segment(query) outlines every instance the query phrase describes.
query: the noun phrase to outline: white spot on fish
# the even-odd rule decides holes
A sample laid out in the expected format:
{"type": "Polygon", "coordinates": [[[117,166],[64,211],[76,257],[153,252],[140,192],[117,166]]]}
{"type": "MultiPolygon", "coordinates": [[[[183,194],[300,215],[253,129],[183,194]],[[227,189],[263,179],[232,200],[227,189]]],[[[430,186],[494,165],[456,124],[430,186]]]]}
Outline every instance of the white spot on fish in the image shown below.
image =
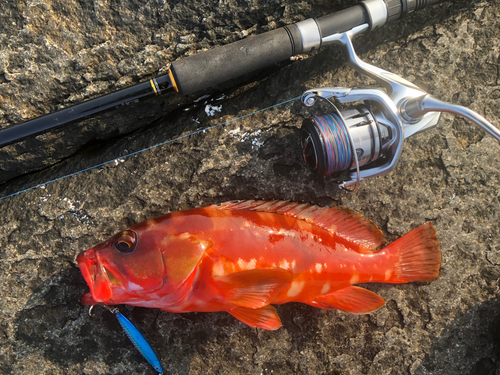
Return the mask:
{"type": "Polygon", "coordinates": [[[324,294],[329,292],[331,286],[329,282],[325,283],[321,291],[321,294],[324,294]]]}
{"type": "Polygon", "coordinates": [[[322,271],[323,265],[319,263],[317,263],[316,262],[315,267],[317,273],[321,273],[322,271]]]}
{"type": "Polygon", "coordinates": [[[132,291],[142,291],[145,289],[142,286],[129,281],[128,284],[128,288],[132,291]]]}
{"type": "Polygon", "coordinates": [[[256,258],[252,258],[251,260],[247,262],[244,260],[240,258],[239,258],[237,263],[241,270],[249,270],[254,269],[256,268],[257,260],[256,258]]]}
{"type": "Polygon", "coordinates": [[[351,284],[355,284],[359,282],[359,276],[356,272],[351,278],[350,282],[351,284]]]}
{"type": "Polygon", "coordinates": [[[287,293],[287,296],[290,297],[294,297],[298,295],[302,290],[304,288],[305,282],[306,281],[293,281],[290,288],[287,293]]]}
{"type": "Polygon", "coordinates": [[[222,261],[220,260],[214,264],[212,270],[212,274],[215,278],[215,276],[220,276],[224,275],[224,266],[222,261]]]}
{"type": "Polygon", "coordinates": [[[385,279],[386,281],[390,279],[392,275],[392,271],[390,269],[386,271],[385,274],[385,279]]]}
{"type": "Polygon", "coordinates": [[[284,269],[287,270],[290,268],[290,264],[286,259],[282,261],[281,261],[279,265],[279,267],[284,269]]]}

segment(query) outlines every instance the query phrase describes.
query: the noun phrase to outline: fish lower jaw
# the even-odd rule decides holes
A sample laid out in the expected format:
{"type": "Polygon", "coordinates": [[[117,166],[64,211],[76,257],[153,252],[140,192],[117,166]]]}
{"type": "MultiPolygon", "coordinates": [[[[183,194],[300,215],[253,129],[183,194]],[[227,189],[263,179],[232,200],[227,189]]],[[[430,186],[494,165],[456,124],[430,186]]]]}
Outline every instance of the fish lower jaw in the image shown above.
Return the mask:
{"type": "Polygon", "coordinates": [[[85,305],[91,306],[99,303],[108,304],[118,304],[122,302],[116,302],[110,298],[111,299],[101,299],[93,296],[91,292],[89,292],[84,294],[81,298],[81,303],[85,305]]]}
{"type": "Polygon", "coordinates": [[[81,299],[81,301],[84,305],[88,305],[90,306],[94,305],[98,303],[98,301],[94,300],[90,292],[85,294],[84,294],[81,299]]]}

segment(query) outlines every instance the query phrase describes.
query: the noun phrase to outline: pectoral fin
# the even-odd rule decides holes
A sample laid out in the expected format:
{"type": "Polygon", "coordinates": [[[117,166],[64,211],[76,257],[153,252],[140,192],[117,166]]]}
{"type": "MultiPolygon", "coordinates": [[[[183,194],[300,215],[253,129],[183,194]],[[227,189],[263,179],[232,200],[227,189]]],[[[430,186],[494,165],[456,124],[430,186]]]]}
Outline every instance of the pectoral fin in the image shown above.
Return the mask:
{"type": "Polygon", "coordinates": [[[247,308],[254,309],[259,309],[271,303],[276,296],[284,287],[288,286],[292,279],[292,272],[279,268],[262,268],[259,269],[243,271],[227,275],[214,278],[214,282],[216,286],[223,294],[226,300],[236,305],[247,308]]]}
{"type": "Polygon", "coordinates": [[[363,314],[373,312],[385,304],[385,301],[375,293],[363,288],[355,286],[351,286],[334,292],[318,296],[311,301],[306,303],[319,308],[328,309],[334,309],[334,308],[346,311],[355,314],[363,314]]]}
{"type": "Polygon", "coordinates": [[[172,285],[179,285],[190,275],[195,268],[205,252],[212,246],[212,242],[206,241],[188,233],[183,233],[178,235],[167,235],[161,242],[161,244],[163,259],[166,269],[166,274],[169,280],[172,285]]]}
{"type": "Polygon", "coordinates": [[[269,305],[258,309],[250,309],[242,307],[237,307],[229,311],[227,311],[237,319],[250,326],[254,328],[261,328],[271,330],[276,330],[282,326],[281,322],[276,310],[273,306],[269,305]]]}

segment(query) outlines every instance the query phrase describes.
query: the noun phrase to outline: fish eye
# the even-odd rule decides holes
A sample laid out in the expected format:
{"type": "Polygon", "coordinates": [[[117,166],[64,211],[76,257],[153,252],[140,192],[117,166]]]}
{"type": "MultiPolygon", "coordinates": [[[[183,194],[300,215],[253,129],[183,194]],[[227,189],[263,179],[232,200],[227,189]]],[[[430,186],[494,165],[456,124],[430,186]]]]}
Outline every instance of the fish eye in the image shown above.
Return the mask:
{"type": "Polygon", "coordinates": [[[134,231],[126,230],[117,234],[114,240],[114,248],[120,253],[124,254],[128,254],[132,253],[135,249],[137,244],[137,235],[134,231]]]}

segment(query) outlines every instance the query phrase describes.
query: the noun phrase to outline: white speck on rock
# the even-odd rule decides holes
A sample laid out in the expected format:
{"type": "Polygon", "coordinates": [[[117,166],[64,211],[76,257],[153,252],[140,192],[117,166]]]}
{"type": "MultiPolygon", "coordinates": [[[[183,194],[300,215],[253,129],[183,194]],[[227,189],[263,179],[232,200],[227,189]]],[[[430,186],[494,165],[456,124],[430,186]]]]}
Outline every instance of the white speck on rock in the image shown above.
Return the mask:
{"type": "Polygon", "coordinates": [[[265,140],[262,140],[262,132],[260,129],[252,132],[245,132],[241,133],[241,129],[239,127],[232,130],[226,130],[228,134],[236,138],[240,138],[241,142],[245,142],[250,141],[252,145],[252,149],[261,147],[264,144],[265,140]]]}
{"type": "Polygon", "coordinates": [[[193,101],[195,103],[196,103],[204,99],[206,99],[210,97],[210,95],[204,95],[199,98],[193,101]]]}
{"type": "Polygon", "coordinates": [[[209,104],[205,106],[205,111],[208,117],[209,116],[214,116],[216,111],[219,112],[221,112],[222,108],[222,105],[218,106],[213,106],[209,104]]]}

